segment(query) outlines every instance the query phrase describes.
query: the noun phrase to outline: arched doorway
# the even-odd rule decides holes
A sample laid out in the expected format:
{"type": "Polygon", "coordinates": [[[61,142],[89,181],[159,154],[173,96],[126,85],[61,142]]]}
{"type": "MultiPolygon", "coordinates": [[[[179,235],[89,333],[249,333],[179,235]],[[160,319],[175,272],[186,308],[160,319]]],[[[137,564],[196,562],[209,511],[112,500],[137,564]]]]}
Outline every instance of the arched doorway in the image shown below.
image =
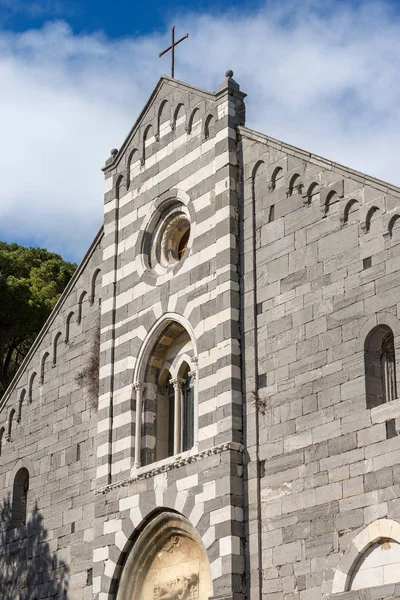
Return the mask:
{"type": "Polygon", "coordinates": [[[212,578],[208,558],[200,536],[190,522],[181,515],[169,511],[158,514],[143,528],[125,562],[116,600],[208,600],[212,595],[212,578]]]}

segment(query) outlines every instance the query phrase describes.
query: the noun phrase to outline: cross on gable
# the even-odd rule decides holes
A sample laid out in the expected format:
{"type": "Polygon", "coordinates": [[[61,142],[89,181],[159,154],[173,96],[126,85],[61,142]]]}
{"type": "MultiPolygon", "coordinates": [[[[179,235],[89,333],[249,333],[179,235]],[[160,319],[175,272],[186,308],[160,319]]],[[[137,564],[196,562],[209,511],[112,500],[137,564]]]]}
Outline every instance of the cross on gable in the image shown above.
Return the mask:
{"type": "Polygon", "coordinates": [[[172,29],[172,41],[170,46],[161,52],[159,53],[159,57],[161,57],[167,52],[171,50],[171,77],[174,78],[175,53],[175,46],[176,46],[185,39],[189,37],[189,34],[187,34],[177,41],[175,43],[175,26],[173,26],[172,29]]]}

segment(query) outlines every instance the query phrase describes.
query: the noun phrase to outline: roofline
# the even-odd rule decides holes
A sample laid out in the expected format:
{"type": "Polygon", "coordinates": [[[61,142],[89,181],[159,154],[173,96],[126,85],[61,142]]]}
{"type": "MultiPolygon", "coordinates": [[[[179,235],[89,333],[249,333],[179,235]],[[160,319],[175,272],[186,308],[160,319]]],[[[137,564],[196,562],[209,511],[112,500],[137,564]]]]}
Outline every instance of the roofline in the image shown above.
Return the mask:
{"type": "Polygon", "coordinates": [[[123,155],[125,150],[137,129],[151,106],[156,95],[164,82],[169,82],[172,86],[185,88],[189,91],[192,91],[205,97],[211,99],[216,99],[217,93],[206,90],[168,76],[163,74],[159,79],[150,96],[128,134],[121,145],[117,153],[111,162],[105,165],[102,169],[103,172],[107,172],[117,166],[123,155]]]}
{"type": "Polygon", "coordinates": [[[239,126],[238,130],[241,135],[263,143],[266,143],[273,148],[280,150],[284,150],[288,153],[300,158],[307,159],[312,163],[323,166],[325,168],[340,172],[344,175],[348,175],[355,179],[361,183],[366,183],[383,192],[394,194],[400,196],[400,187],[394,185],[388,182],[369,176],[364,173],[355,170],[320,156],[299,148],[243,126],[239,126]]]}
{"type": "Polygon", "coordinates": [[[70,292],[84,270],[95,249],[104,235],[104,228],[102,225],[90,246],[69,282],[58,300],[56,304],[32,345],[6,390],[0,401],[0,412],[1,412],[24,372],[31,359],[54,321],[70,292]]]}

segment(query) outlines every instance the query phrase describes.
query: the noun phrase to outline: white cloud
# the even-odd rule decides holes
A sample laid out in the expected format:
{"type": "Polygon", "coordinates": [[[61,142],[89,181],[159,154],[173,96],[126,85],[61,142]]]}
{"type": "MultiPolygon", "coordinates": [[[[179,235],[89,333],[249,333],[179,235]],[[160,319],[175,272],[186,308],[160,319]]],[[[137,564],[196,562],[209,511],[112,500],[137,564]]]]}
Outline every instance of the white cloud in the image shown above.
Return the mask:
{"type": "MultiPolygon", "coordinates": [[[[398,34],[400,20],[385,4],[364,2],[358,9],[344,3],[292,2],[271,4],[254,14],[234,12],[218,16],[205,14],[176,19],[177,34],[191,33],[177,53],[177,77],[197,85],[216,90],[227,67],[234,70],[236,79],[247,94],[247,125],[270,135],[391,182],[400,184],[397,147],[400,131],[400,42],[398,34]]],[[[169,58],[158,59],[158,52],[168,44],[168,34],[112,41],[101,35],[75,36],[64,22],[58,22],[22,34],[0,31],[0,79],[2,83],[0,126],[2,137],[0,160],[3,175],[0,202],[0,239],[29,240],[79,260],[101,223],[103,183],[101,168],[111,149],[121,144],[159,77],[169,66],[169,58]]]]}

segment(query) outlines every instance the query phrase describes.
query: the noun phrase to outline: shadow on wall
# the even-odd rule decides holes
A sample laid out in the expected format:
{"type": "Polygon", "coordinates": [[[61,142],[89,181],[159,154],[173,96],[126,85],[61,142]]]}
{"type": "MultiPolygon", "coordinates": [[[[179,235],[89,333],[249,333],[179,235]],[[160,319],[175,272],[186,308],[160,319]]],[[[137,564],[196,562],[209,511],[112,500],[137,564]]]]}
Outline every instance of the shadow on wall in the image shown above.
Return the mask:
{"type": "Polygon", "coordinates": [[[67,600],[68,578],[68,567],[50,548],[47,538],[47,532],[43,524],[43,518],[36,504],[30,518],[24,526],[13,528],[12,517],[12,505],[9,497],[0,504],[0,598],[4,600],[39,600],[50,598],[61,600],[67,600]]]}

